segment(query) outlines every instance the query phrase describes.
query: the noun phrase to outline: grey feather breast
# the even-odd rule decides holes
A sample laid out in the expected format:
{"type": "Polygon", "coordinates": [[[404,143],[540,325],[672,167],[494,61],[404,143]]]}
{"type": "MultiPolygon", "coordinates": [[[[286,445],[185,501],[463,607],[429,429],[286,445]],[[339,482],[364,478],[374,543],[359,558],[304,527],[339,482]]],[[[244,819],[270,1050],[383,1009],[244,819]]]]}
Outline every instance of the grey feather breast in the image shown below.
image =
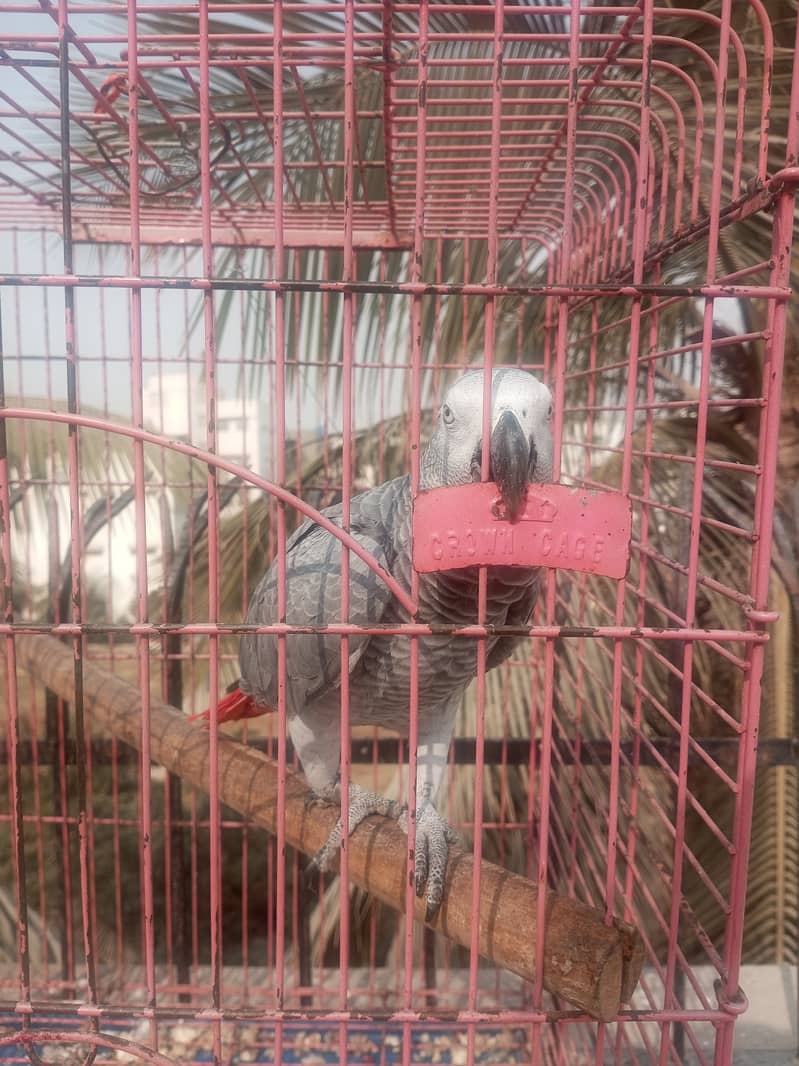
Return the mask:
{"type": "MultiPolygon", "coordinates": [[[[350,717],[352,724],[376,724],[407,734],[411,675],[411,640],[405,635],[351,635],[348,642],[350,717]]],[[[341,541],[309,520],[286,542],[286,623],[296,626],[323,626],[341,620],[341,541]]],[[[349,528],[354,538],[409,592],[412,586],[410,479],[404,476],[352,499],[349,528]]],[[[327,633],[311,633],[286,636],[286,677],[289,714],[317,703],[321,712],[337,713],[341,672],[341,637],[327,633]]],[[[443,705],[463,690],[477,673],[477,647],[475,639],[445,634],[418,638],[418,692],[420,716],[443,705]]],[[[477,622],[477,571],[465,570],[420,576],[418,621],[428,624],[468,625],[477,622]]],[[[357,625],[401,624],[410,618],[372,569],[350,551],[349,621],[357,625]]],[[[515,568],[488,571],[487,624],[527,624],[531,618],[537,591],[537,571],[515,568]]],[[[277,637],[269,634],[247,634],[241,639],[241,688],[266,707],[277,705],[277,637]]],[[[249,623],[268,624],[277,621],[277,567],[274,562],[253,596],[247,617],[249,623]]],[[[508,657],[519,638],[490,637],[487,651],[489,668],[508,657]]],[[[322,513],[340,526],[342,511],[340,504],[322,513]]]]}

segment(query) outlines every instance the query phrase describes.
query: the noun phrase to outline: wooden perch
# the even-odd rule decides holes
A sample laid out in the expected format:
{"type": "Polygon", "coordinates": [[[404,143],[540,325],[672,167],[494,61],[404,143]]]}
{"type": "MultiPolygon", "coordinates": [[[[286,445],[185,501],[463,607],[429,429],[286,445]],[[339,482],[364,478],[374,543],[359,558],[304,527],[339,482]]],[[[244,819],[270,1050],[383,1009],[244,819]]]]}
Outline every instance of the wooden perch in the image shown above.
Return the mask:
{"type": "MultiPolygon", "coordinates": [[[[643,965],[643,945],[635,929],[617,919],[607,925],[602,914],[572,899],[547,892],[543,979],[546,989],[603,1022],[613,1019],[632,995],[643,965]]],[[[537,946],[536,885],[489,862],[482,862],[478,949],[484,957],[529,981],[534,980],[537,946]]],[[[349,874],[352,881],[398,911],[404,911],[407,879],[407,838],[395,821],[372,816],[355,831],[349,843],[349,874]]],[[[220,800],[255,824],[275,832],[277,825],[277,765],[258,751],[220,735],[218,768],[220,800]]],[[[153,760],[198,789],[208,792],[210,773],[208,733],[173,707],[151,701],[151,752],[153,760]]],[[[84,660],[84,706],[94,723],[135,748],[140,748],[141,702],[138,689],[84,660]]],[[[324,844],[337,818],[337,810],[323,805],[307,807],[308,790],[302,774],[287,770],[285,828],[287,844],[311,856],[324,844]]],[[[50,636],[20,635],[15,640],[18,663],[65,701],[72,702],[74,688],[74,657],[72,647],[50,636]]],[[[443,905],[430,927],[467,948],[471,941],[473,858],[464,850],[452,847],[443,905]]],[[[414,918],[424,922],[424,900],[415,900],[414,918]]]]}

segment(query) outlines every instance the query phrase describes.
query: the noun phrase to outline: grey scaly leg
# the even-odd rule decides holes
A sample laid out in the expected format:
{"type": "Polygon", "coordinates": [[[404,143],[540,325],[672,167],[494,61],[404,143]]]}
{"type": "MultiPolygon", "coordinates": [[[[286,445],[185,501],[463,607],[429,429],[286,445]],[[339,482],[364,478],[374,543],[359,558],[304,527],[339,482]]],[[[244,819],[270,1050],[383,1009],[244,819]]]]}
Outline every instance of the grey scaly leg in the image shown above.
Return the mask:
{"type": "MultiPolygon", "coordinates": [[[[426,896],[425,920],[429,921],[435,916],[443,900],[444,886],[450,845],[459,842],[458,834],[439,814],[429,799],[428,786],[424,786],[416,812],[416,833],[414,854],[415,888],[418,897],[426,896]]],[[[408,829],[408,813],[406,809],[399,818],[400,827],[407,833],[408,829]]]]}
{"type": "MultiPolygon", "coordinates": [[[[349,834],[351,834],[364,819],[373,814],[378,814],[397,820],[400,816],[402,809],[400,804],[375,792],[367,790],[356,784],[350,784],[348,814],[349,834]]],[[[330,869],[341,848],[343,833],[343,819],[339,818],[328,839],[309,864],[309,873],[324,872],[330,869]]],[[[340,806],[341,790],[339,781],[312,797],[310,803],[319,802],[340,806]]]]}
{"type": "MultiPolygon", "coordinates": [[[[415,887],[417,896],[426,895],[426,921],[435,916],[442,902],[450,844],[458,843],[458,835],[436,810],[433,801],[438,792],[444,776],[455,717],[461,698],[461,691],[454,694],[443,711],[432,721],[426,719],[423,730],[421,722],[417,753],[416,832],[414,855],[415,887]]],[[[399,818],[399,825],[407,832],[407,811],[399,818]]]]}

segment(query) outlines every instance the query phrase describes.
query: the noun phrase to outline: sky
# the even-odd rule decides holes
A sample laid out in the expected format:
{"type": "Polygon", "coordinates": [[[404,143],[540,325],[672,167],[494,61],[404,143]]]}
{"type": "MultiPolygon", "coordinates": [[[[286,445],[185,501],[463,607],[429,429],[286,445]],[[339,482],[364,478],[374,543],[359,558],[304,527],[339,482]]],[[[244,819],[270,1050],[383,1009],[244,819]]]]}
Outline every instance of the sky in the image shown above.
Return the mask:
{"type": "MultiPolygon", "coordinates": [[[[63,290],[56,287],[0,287],[7,392],[33,404],[40,399],[56,402],[66,400],[66,379],[63,290]]],[[[79,288],[75,291],[79,397],[81,406],[131,418],[131,367],[129,294],[127,290],[79,288]]],[[[144,387],[154,377],[186,372],[193,382],[203,377],[205,342],[202,320],[202,297],[196,293],[145,290],[142,294],[142,347],[144,387]]],[[[272,357],[267,323],[273,321],[271,294],[237,296],[218,339],[217,394],[223,399],[261,394],[268,405],[269,374],[256,369],[259,362],[272,357]],[[254,334],[253,322],[263,324],[259,335],[254,334]]],[[[64,266],[62,242],[58,232],[12,230],[0,229],[0,273],[61,274],[64,266]]],[[[308,433],[340,432],[341,420],[334,394],[322,395],[317,371],[301,371],[292,377],[285,418],[291,430],[301,423],[308,433]]],[[[75,269],[79,274],[100,275],[127,274],[127,246],[76,244],[75,269]]],[[[144,274],[202,276],[200,250],[179,248],[159,253],[144,249],[144,274]]],[[[0,8],[0,36],[14,35],[40,41],[56,33],[55,23],[46,13],[4,14],[0,8]]],[[[0,110],[8,113],[0,122],[0,150],[12,154],[21,147],[8,131],[14,128],[52,153],[56,143],[25,119],[10,117],[13,105],[0,99],[0,110]]],[[[0,91],[24,108],[56,109],[14,70],[0,65],[0,91]]],[[[71,24],[81,32],[108,33],[108,24],[93,16],[77,16],[72,9],[71,24]]],[[[385,414],[399,413],[404,401],[404,388],[387,387],[383,408],[385,414]]],[[[33,180],[8,157],[0,159],[0,171],[28,183],[33,180]]],[[[35,75],[58,96],[57,70],[36,68],[35,75]]],[[[99,59],[118,59],[119,45],[92,45],[99,59]]],[[[312,323],[303,323],[303,356],[319,359],[309,339],[312,323]]],[[[339,357],[340,328],[332,330],[332,359],[339,357]]],[[[357,425],[372,424],[363,403],[356,411],[357,425]]],[[[56,118],[43,120],[45,127],[58,131],[56,118]]],[[[99,85],[105,76],[100,71],[91,79],[99,85]]],[[[31,52],[11,51],[14,55],[30,57],[31,52]]],[[[79,91],[72,80],[73,101],[79,91]]],[[[43,51],[32,53],[37,58],[48,54],[43,51]]]]}

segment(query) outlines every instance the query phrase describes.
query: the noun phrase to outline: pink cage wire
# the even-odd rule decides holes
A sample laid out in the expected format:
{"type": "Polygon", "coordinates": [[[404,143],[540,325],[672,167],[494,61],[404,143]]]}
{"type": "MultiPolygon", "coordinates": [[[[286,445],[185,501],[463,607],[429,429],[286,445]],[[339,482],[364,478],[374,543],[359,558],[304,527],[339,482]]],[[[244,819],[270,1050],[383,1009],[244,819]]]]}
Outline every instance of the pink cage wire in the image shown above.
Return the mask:
{"type": "MultiPolygon", "coordinates": [[[[0,13],[0,193],[3,410],[0,422],[7,802],[0,812],[0,835],[14,950],[0,969],[0,1055],[39,1063],[61,1045],[77,1062],[128,1055],[151,1063],[194,1062],[732,1062],[734,1024],[747,1002],[739,986],[761,683],[772,611],[769,578],[799,130],[799,81],[793,68],[797,26],[764,0],[689,6],[563,4],[134,2],[5,2],[0,13]],[[641,984],[614,1023],[598,1023],[543,991],[542,963],[529,983],[479,959],[477,923],[469,951],[349,893],[346,846],[339,883],[304,885],[302,857],[271,836],[220,804],[217,734],[208,734],[209,798],[149,762],[152,701],[199,711],[235,676],[236,640],[252,586],[297,519],[279,487],[317,508],[417,465],[418,446],[445,382],[466,365],[519,364],[545,377],[555,392],[556,469],[563,482],[630,494],[634,515],[631,571],[620,581],[552,571],[523,651],[475,687],[474,724],[453,746],[448,791],[471,797],[456,826],[473,842],[475,916],[485,855],[538,883],[540,935],[550,889],[635,923],[647,949],[641,984]],[[82,679],[89,663],[119,675],[139,688],[141,754],[94,726],[82,679]],[[75,660],[71,700],[47,689],[24,640],[58,637],[75,660]],[[725,452],[713,431],[722,415],[749,426],[749,459],[725,452]],[[760,379],[727,389],[724,372],[746,345],[762,354],[760,379]]],[[[384,783],[409,746],[370,732],[343,746],[342,777],[384,783]]],[[[244,739],[288,767],[284,709],[277,724],[245,728],[244,739]]]]}

